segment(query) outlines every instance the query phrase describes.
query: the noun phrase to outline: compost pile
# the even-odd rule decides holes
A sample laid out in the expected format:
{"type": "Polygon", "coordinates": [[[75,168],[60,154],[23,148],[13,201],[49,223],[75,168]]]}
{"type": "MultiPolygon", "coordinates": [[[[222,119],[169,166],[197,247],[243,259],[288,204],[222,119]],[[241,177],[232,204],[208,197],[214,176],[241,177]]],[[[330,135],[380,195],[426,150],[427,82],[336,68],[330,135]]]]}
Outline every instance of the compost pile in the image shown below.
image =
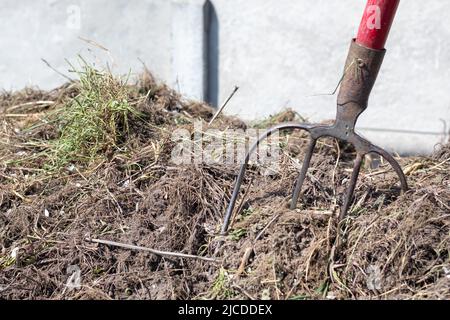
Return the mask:
{"type": "MultiPolygon", "coordinates": [[[[205,104],[185,100],[164,84],[157,83],[147,70],[133,86],[85,65],[79,73],[80,79],[49,92],[32,89],[9,93],[5,91],[0,97],[0,297],[7,299],[393,299],[450,299],[450,144],[438,146],[431,157],[398,158],[410,185],[410,191],[400,195],[396,176],[387,163],[366,157],[349,217],[338,225],[336,216],[352,169],[352,148],[328,138],[318,144],[304,188],[301,202],[296,210],[290,210],[288,204],[308,138],[304,132],[293,132],[282,136],[282,154],[278,169],[268,175],[257,163],[250,165],[228,235],[220,236],[219,231],[239,165],[209,164],[176,165],[170,161],[175,144],[171,134],[177,129],[185,129],[194,135],[194,121],[203,121],[206,128],[214,110],[205,104]],[[177,253],[216,258],[217,262],[160,255],[95,243],[90,239],[103,239],[177,253]]],[[[217,130],[244,129],[248,126],[237,118],[221,116],[210,125],[217,130]]],[[[295,112],[288,110],[254,126],[265,127],[286,120],[301,120],[295,112]]]]}

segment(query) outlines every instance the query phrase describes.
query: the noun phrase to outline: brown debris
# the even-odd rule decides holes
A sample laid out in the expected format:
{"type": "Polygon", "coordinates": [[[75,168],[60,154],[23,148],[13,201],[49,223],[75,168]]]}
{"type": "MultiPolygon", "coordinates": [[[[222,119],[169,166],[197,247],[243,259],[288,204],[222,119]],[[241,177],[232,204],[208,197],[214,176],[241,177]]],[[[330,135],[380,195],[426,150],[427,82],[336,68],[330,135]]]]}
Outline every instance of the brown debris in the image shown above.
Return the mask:
{"type": "MultiPolygon", "coordinates": [[[[204,104],[186,101],[166,86],[157,83],[149,73],[145,73],[129,98],[143,115],[130,121],[130,133],[120,146],[121,151],[111,150],[109,156],[92,163],[50,173],[43,171],[45,163],[36,155],[46,148],[39,141],[49,143],[59,135],[57,125],[43,121],[49,112],[77,94],[77,84],[73,83],[49,92],[30,90],[0,95],[0,298],[13,299],[184,299],[207,298],[262,299],[450,299],[450,145],[442,146],[430,157],[400,159],[401,166],[407,169],[411,191],[401,196],[396,185],[396,176],[384,162],[377,170],[364,166],[355,193],[356,197],[348,219],[340,226],[336,226],[336,216],[352,163],[352,148],[327,138],[318,144],[305,185],[300,209],[290,211],[287,205],[303,154],[308,136],[302,133],[288,134],[284,156],[275,175],[265,176],[253,165],[245,181],[254,185],[246,196],[227,238],[221,239],[218,234],[238,166],[210,165],[203,164],[176,166],[168,162],[173,146],[170,134],[176,128],[184,127],[192,132],[192,120],[199,118],[206,122],[213,116],[213,109],[204,104]],[[162,250],[209,257],[216,253],[217,244],[224,240],[217,257],[224,262],[218,265],[203,261],[163,257],[85,242],[86,237],[106,239],[162,250]],[[3,116],[11,110],[34,117],[10,118],[3,116]],[[67,286],[78,273],[81,277],[79,287],[67,286]]],[[[213,123],[213,128],[247,128],[241,120],[222,116],[213,123]]],[[[295,113],[287,112],[271,120],[275,122],[295,119],[295,113]]]]}

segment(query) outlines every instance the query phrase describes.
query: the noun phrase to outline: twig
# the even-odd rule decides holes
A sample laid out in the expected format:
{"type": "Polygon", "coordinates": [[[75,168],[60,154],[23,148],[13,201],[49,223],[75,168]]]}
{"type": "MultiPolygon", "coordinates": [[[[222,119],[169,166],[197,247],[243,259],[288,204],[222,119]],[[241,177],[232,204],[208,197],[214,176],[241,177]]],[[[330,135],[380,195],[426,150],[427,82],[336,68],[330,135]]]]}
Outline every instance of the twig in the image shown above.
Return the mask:
{"type": "Polygon", "coordinates": [[[240,286],[236,284],[233,284],[232,287],[236,289],[237,289],[248,298],[251,300],[256,300],[256,298],[254,297],[243,288],[240,286]]]}
{"type": "Polygon", "coordinates": [[[326,96],[331,96],[335,95],[340,86],[344,79],[351,66],[356,62],[358,62],[359,59],[354,59],[350,64],[345,70],[343,74],[335,88],[331,93],[321,94],[315,94],[308,97],[326,96]]]}
{"type": "Polygon", "coordinates": [[[277,296],[277,300],[280,300],[280,291],[278,287],[278,284],[279,280],[277,276],[275,265],[276,262],[274,258],[272,265],[273,274],[274,278],[274,283],[275,291],[277,296]]]}
{"type": "Polygon", "coordinates": [[[183,258],[192,259],[196,259],[211,262],[218,262],[218,259],[193,255],[186,254],[173,252],[163,251],[158,250],[145,247],[127,244],[112,241],[86,238],[85,240],[92,243],[104,244],[105,245],[118,247],[126,249],[141,251],[147,251],[159,256],[165,256],[183,258]]]}
{"type": "Polygon", "coordinates": [[[364,175],[364,177],[371,177],[387,173],[391,171],[391,169],[387,169],[385,170],[377,171],[364,175]]]}
{"type": "Polygon", "coordinates": [[[101,49],[105,51],[109,52],[109,49],[95,41],[90,39],[84,38],[80,36],[78,38],[83,41],[93,46],[101,49]]]}
{"type": "Polygon", "coordinates": [[[236,274],[236,277],[240,277],[240,275],[244,272],[249,260],[252,253],[254,252],[253,247],[250,247],[246,248],[245,252],[241,260],[241,262],[236,274]]]}
{"type": "Polygon", "coordinates": [[[222,105],[217,111],[214,115],[213,117],[208,124],[209,125],[213,124],[212,123],[222,112],[231,99],[239,89],[239,87],[237,86],[235,86],[231,94],[230,95],[222,105]]]}
{"type": "Polygon", "coordinates": [[[384,296],[389,295],[389,294],[399,290],[403,288],[406,284],[404,284],[404,283],[399,286],[395,288],[380,294],[374,298],[380,298],[384,296]]]}
{"type": "Polygon", "coordinates": [[[282,214],[276,214],[266,225],[259,233],[255,238],[255,241],[258,241],[262,236],[267,229],[268,228],[269,228],[271,224],[277,220],[280,216],[282,214]]]}
{"type": "Polygon", "coordinates": [[[36,115],[39,115],[39,113],[27,114],[18,114],[15,113],[11,114],[3,114],[2,116],[6,118],[24,118],[36,115]]]}
{"type": "Polygon", "coordinates": [[[40,59],[51,69],[61,76],[67,79],[71,82],[75,81],[74,80],[62,73],[55,68],[50,65],[49,62],[42,58],[40,59]]]}
{"type": "MultiPolygon", "coordinates": [[[[241,261],[240,265],[237,271],[236,276],[239,277],[245,271],[245,267],[246,267],[251,256],[254,252],[254,246],[246,248],[246,249],[242,258],[241,261]]],[[[260,239],[268,228],[282,215],[280,214],[275,214],[272,218],[257,235],[254,240],[254,243],[260,239]]]]}
{"type": "Polygon", "coordinates": [[[449,162],[450,160],[450,158],[447,159],[436,165],[432,167],[427,169],[429,171],[433,170],[440,167],[441,166],[447,162],[449,162]]]}
{"type": "Polygon", "coordinates": [[[327,240],[328,239],[324,238],[317,242],[310,252],[306,262],[305,276],[305,280],[308,281],[309,270],[312,258],[313,258],[314,254],[316,251],[320,246],[323,242],[327,240]]]}
{"type": "Polygon", "coordinates": [[[30,102],[24,103],[10,107],[6,109],[9,113],[10,112],[14,110],[18,109],[22,107],[31,106],[41,105],[45,105],[45,106],[54,104],[54,101],[32,101],[34,102],[30,102]]]}

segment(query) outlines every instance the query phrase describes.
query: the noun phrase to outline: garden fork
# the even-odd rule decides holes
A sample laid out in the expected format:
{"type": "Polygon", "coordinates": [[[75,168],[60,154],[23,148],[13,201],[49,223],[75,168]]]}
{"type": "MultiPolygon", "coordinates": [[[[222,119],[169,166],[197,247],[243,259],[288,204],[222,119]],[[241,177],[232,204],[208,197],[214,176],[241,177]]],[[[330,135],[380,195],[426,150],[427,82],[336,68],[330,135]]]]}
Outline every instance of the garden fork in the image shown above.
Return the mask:
{"type": "Polygon", "coordinates": [[[221,233],[226,234],[250,156],[264,139],[281,130],[301,129],[309,132],[311,138],[300,173],[296,182],[292,197],[291,209],[295,209],[317,140],[322,137],[332,137],[352,144],[357,152],[353,170],[339,216],[339,221],[345,218],[350,207],[364,156],[370,153],[378,154],[388,161],[399,177],[402,191],[406,192],[408,188],[405,176],[399,164],[389,153],[360,136],[354,131],[357,120],[360,115],[367,107],[369,96],[374,85],[386,51],[384,47],[400,0],[368,0],[366,8],[359,29],[357,38],[352,40],[340,85],[340,89],[337,100],[337,114],[333,125],[319,125],[295,123],[286,123],[275,126],[263,134],[247,153],[237,178],[231,199],[228,206],[222,227],[221,233]]]}

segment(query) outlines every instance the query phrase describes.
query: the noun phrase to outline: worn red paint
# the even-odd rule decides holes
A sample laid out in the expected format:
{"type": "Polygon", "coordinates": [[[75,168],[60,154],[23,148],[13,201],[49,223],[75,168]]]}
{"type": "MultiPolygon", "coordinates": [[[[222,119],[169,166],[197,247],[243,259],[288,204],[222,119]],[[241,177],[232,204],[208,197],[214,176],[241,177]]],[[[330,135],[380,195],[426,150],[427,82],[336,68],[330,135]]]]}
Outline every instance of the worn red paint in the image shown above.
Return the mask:
{"type": "Polygon", "coordinates": [[[356,42],[368,48],[381,50],[384,49],[385,44],[399,4],[400,0],[368,0],[360,26],[356,40],[356,42]]]}

